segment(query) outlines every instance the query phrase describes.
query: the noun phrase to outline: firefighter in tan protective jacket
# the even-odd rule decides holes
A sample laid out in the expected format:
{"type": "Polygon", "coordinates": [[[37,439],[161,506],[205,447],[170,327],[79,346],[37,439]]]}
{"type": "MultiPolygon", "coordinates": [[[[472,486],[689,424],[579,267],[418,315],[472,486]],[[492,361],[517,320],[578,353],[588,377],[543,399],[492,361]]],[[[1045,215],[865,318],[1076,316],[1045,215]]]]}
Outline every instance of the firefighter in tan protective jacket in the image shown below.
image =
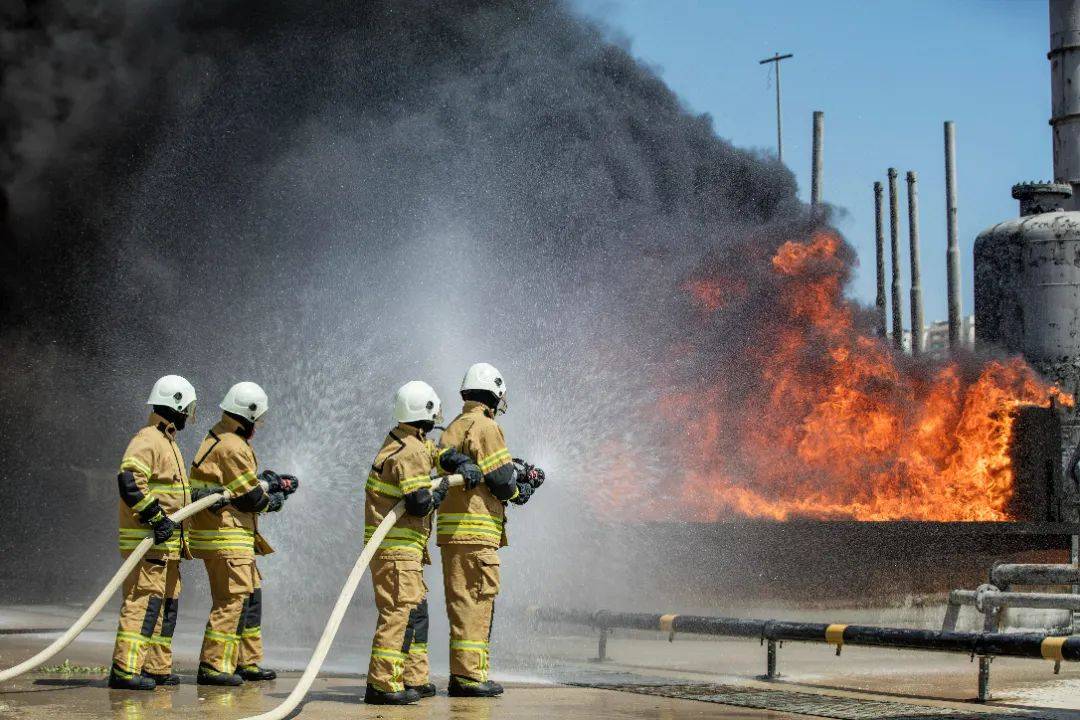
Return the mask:
{"type": "Polygon", "coordinates": [[[198,499],[209,493],[229,491],[231,498],[195,515],[190,523],[189,544],[193,556],[202,559],[207,570],[212,600],[212,606],[204,634],[197,680],[198,684],[236,686],[247,680],[270,680],[276,678],[275,672],[259,667],[263,657],[261,633],[262,590],[260,574],[254,556],[270,554],[274,551],[258,532],[258,514],[280,511],[286,499],[299,486],[296,477],[266,471],[257,475],[258,463],[249,441],[268,406],[267,394],[256,383],[242,382],[230,388],[221,404],[223,415],[201,444],[192,463],[191,482],[193,499],[198,499]]]}
{"type": "Polygon", "coordinates": [[[378,616],[368,669],[365,702],[373,704],[407,704],[435,694],[435,686],[430,683],[427,649],[428,609],[422,570],[424,564],[430,564],[427,547],[431,526],[431,516],[448,491],[446,480],[432,489],[432,472],[458,473],[477,482],[481,477],[480,470],[464,455],[451,449],[439,449],[425,436],[441,418],[441,402],[432,388],[422,381],[411,381],[396,392],[394,414],[397,425],[387,435],[372,465],[365,488],[365,544],[388,513],[402,499],[405,503],[405,513],[380,544],[371,566],[373,585],[378,616]]]}
{"type": "Polygon", "coordinates": [[[505,508],[508,501],[523,506],[544,480],[544,471],[511,456],[495,416],[506,408],[506,384],[497,369],[486,363],[476,363],[468,369],[460,389],[464,404],[462,412],[442,433],[441,445],[458,450],[476,462],[483,475],[482,482],[467,482],[465,487],[451,488],[439,509],[437,520],[437,543],[441,550],[445,595],[450,628],[450,680],[448,689],[450,696],[489,697],[501,694],[504,688],[489,679],[489,644],[495,599],[500,589],[498,549],[507,545],[505,508]]]}
{"type": "Polygon", "coordinates": [[[184,461],[175,439],[176,435],[194,415],[196,396],[193,386],[179,375],[161,377],[154,385],[147,402],[152,408],[148,422],[132,439],[125,452],[118,472],[119,504],[119,546],[122,556],[127,557],[145,538],[153,536],[156,543],[124,581],[122,605],[108,684],[111,689],[152,690],[158,685],[175,685],[180,680],[172,671],[171,641],[175,628],[180,587],[179,561],[186,553],[184,528],[173,523],[168,516],[188,504],[190,496],[184,461]]]}

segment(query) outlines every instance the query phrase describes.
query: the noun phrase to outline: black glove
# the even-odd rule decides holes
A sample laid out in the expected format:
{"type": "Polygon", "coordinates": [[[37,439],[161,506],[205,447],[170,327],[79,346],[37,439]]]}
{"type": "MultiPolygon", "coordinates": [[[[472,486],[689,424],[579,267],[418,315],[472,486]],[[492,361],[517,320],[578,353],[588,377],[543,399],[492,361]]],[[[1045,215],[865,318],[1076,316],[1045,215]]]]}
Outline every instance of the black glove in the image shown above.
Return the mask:
{"type": "Polygon", "coordinates": [[[530,464],[519,458],[514,458],[513,461],[518,472],[518,476],[517,480],[519,484],[527,484],[534,490],[539,488],[543,483],[546,477],[545,472],[540,468],[530,464]]]}
{"type": "Polygon", "coordinates": [[[467,490],[471,490],[480,485],[483,481],[483,474],[478,465],[471,463],[463,463],[458,467],[456,472],[462,476],[464,480],[464,486],[467,490]]]}
{"type": "Polygon", "coordinates": [[[280,511],[284,504],[286,495],[281,492],[271,492],[269,495],[269,503],[263,512],[270,513],[280,511]]]}
{"type": "Polygon", "coordinates": [[[164,543],[171,538],[177,526],[163,511],[158,511],[160,512],[149,521],[153,530],[154,544],[157,545],[164,543]]]}
{"type": "Polygon", "coordinates": [[[438,508],[445,499],[449,489],[449,480],[445,477],[443,477],[438,485],[434,486],[431,491],[433,508],[434,509],[438,508]]]}
{"type": "Polygon", "coordinates": [[[519,483],[518,488],[518,493],[516,497],[511,498],[509,502],[519,505],[523,505],[527,503],[530,498],[535,491],[535,490],[531,485],[524,483],[519,483]]]}
{"type": "Polygon", "coordinates": [[[271,470],[263,470],[258,476],[261,481],[265,481],[268,484],[267,493],[280,493],[289,495],[296,491],[299,485],[299,480],[293,475],[279,474],[271,470]]]}
{"type": "Polygon", "coordinates": [[[217,490],[206,488],[198,488],[191,491],[191,496],[193,501],[198,501],[208,496],[215,495],[222,496],[219,500],[207,509],[217,512],[229,504],[230,500],[224,497],[223,490],[217,490]]]}

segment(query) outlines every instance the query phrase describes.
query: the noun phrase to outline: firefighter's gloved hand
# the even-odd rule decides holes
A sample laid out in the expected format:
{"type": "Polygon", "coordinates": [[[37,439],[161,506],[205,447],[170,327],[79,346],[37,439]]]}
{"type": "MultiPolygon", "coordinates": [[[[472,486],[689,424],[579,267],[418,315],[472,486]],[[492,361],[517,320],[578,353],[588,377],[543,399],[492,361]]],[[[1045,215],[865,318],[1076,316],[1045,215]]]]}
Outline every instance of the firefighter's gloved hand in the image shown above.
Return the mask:
{"type": "Polygon", "coordinates": [[[229,499],[225,498],[221,490],[214,490],[206,488],[198,488],[191,491],[192,500],[197,501],[211,495],[217,495],[221,496],[219,500],[210,506],[209,510],[217,512],[230,503],[229,499]]]}
{"type": "Polygon", "coordinates": [[[515,497],[511,498],[509,502],[518,505],[525,505],[531,497],[535,490],[532,486],[524,483],[519,483],[518,488],[518,493],[515,497]]]}
{"type": "Polygon", "coordinates": [[[294,475],[280,474],[268,469],[262,471],[258,476],[260,480],[267,483],[267,493],[281,493],[285,495],[289,495],[296,491],[299,485],[299,481],[294,475]]]}
{"type": "Polygon", "coordinates": [[[150,524],[153,530],[154,544],[157,545],[164,543],[171,538],[177,526],[164,512],[161,511],[150,520],[150,524]]]}
{"type": "Polygon", "coordinates": [[[286,495],[281,492],[271,492],[269,495],[269,502],[264,512],[268,513],[280,511],[284,504],[286,495]]]}
{"type": "Polygon", "coordinates": [[[443,477],[439,483],[433,487],[431,491],[433,508],[438,508],[445,499],[449,489],[449,478],[443,477]]]}
{"type": "Polygon", "coordinates": [[[533,490],[537,489],[542,485],[546,478],[546,474],[542,469],[519,458],[514,458],[513,461],[518,474],[518,484],[528,484],[533,490]]]}
{"type": "Polygon", "coordinates": [[[478,465],[471,463],[464,463],[457,468],[457,473],[463,476],[464,482],[464,486],[467,490],[471,490],[477,487],[484,481],[483,474],[478,465]]]}

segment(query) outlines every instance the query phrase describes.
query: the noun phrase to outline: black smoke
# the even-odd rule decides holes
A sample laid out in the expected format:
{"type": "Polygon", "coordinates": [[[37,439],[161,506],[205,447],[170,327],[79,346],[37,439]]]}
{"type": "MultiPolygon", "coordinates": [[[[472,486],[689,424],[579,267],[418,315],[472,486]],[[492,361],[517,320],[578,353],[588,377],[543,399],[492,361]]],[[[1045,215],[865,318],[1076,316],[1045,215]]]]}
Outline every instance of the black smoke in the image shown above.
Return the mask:
{"type": "MultiPolygon", "coordinates": [[[[202,415],[183,439],[189,455],[215,414],[216,400],[238,379],[258,380],[271,394],[272,416],[255,443],[262,462],[310,477],[270,536],[283,550],[278,573],[314,557],[334,572],[352,562],[365,469],[388,425],[393,388],[417,376],[432,380],[452,414],[457,382],[468,363],[485,359],[501,367],[512,390],[506,425],[512,448],[556,469],[543,518],[569,514],[599,467],[598,448],[612,435],[627,441],[626,414],[641,400],[650,358],[678,335],[684,297],[676,286],[712,245],[749,229],[802,217],[793,176],[772,158],[733,147],[719,137],[709,117],[691,114],[655,74],[562,2],[297,2],[239,0],[220,3],[140,2],[34,2],[3,11],[0,162],[3,220],[0,494],[0,598],[85,597],[114,564],[115,466],[144,413],[143,398],[156,376],[174,371],[188,376],[199,390],[202,415]]],[[[510,537],[569,548],[575,537],[521,515],[510,537]]]]}

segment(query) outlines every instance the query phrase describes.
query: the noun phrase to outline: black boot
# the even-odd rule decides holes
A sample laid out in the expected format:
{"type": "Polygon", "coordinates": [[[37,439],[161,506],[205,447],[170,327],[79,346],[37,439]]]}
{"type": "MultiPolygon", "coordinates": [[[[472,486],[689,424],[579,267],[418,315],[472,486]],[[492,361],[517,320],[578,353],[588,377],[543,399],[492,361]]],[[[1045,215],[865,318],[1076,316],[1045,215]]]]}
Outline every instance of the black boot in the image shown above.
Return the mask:
{"type": "Polygon", "coordinates": [[[128,676],[124,673],[119,672],[115,667],[111,671],[108,680],[108,687],[112,689],[123,690],[148,691],[155,689],[156,684],[153,679],[140,675],[128,676]]]}
{"type": "Polygon", "coordinates": [[[238,668],[237,673],[244,681],[267,681],[276,679],[277,676],[275,671],[262,668],[256,664],[243,666],[238,668]]]}
{"type": "Polygon", "coordinates": [[[409,690],[415,691],[421,699],[434,696],[436,695],[437,689],[434,684],[430,682],[422,685],[412,686],[406,685],[406,689],[409,690]]]}
{"type": "Polygon", "coordinates": [[[490,681],[481,682],[458,676],[451,675],[448,687],[448,694],[452,697],[494,697],[502,694],[504,690],[502,686],[497,683],[490,681]]]}
{"type": "Polygon", "coordinates": [[[415,690],[407,688],[398,692],[386,692],[379,690],[368,684],[366,690],[364,702],[368,704],[385,705],[403,705],[415,703],[421,698],[415,690]]]}
{"type": "Polygon", "coordinates": [[[160,674],[153,673],[143,670],[141,675],[145,678],[148,678],[154,681],[157,686],[174,686],[179,685],[180,680],[180,676],[174,673],[160,674]]]}
{"type": "Polygon", "coordinates": [[[197,677],[197,683],[200,685],[223,686],[232,687],[243,685],[244,681],[239,675],[220,672],[205,664],[200,664],[197,677]]]}

